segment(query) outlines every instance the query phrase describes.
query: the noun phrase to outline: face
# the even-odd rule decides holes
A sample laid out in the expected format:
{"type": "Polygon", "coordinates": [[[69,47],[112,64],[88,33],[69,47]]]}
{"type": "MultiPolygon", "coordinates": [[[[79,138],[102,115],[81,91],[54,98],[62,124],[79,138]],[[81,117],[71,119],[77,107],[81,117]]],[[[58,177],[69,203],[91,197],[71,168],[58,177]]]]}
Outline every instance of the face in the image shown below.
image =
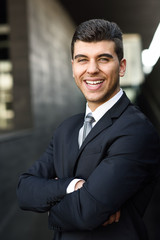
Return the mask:
{"type": "Polygon", "coordinates": [[[123,59],[119,62],[117,54],[115,52],[115,43],[112,41],[107,41],[107,40],[96,42],[85,42],[77,40],[74,46],[74,53],[72,63],[73,74],[75,81],[77,85],[84,95],[86,99],[91,110],[93,111],[99,106],[111,98],[120,90],[119,81],[119,77],[123,77],[125,72],[126,65],[126,61],[127,60],[123,59]]]}

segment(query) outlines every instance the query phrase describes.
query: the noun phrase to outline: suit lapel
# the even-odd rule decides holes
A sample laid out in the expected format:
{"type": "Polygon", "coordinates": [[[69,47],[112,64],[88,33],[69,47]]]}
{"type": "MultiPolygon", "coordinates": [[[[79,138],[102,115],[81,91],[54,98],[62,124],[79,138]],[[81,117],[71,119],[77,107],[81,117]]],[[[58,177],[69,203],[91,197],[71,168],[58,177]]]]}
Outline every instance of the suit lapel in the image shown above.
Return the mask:
{"type": "Polygon", "coordinates": [[[130,102],[125,93],[124,92],[122,96],[119,100],[109,111],[105,114],[104,115],[92,129],[91,131],[84,141],[79,151],[78,158],[79,156],[87,144],[105,129],[112,125],[113,123],[113,118],[118,118],[123,112],[130,103],[130,102]]]}
{"type": "Polygon", "coordinates": [[[83,124],[84,118],[84,114],[80,114],[79,118],[74,121],[70,131],[68,135],[69,135],[68,142],[67,140],[66,147],[66,153],[67,161],[64,161],[64,165],[65,176],[73,176],[74,169],[76,160],[77,160],[77,156],[79,153],[78,137],[79,131],[83,124]]]}

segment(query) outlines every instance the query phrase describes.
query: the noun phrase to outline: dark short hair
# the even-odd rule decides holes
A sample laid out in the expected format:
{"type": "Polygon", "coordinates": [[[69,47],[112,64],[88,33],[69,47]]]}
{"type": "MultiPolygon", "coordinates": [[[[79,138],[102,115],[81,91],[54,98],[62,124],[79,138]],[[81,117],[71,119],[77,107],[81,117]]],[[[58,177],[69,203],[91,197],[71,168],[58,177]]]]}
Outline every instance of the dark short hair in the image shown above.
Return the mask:
{"type": "Polygon", "coordinates": [[[123,58],[123,47],[122,32],[121,30],[116,23],[107,21],[108,20],[100,19],[92,19],[81,23],[76,29],[72,39],[71,46],[71,54],[73,59],[74,49],[74,45],[77,40],[83,41],[86,42],[96,42],[104,40],[113,41],[115,44],[115,51],[118,57],[119,61],[123,58]]]}

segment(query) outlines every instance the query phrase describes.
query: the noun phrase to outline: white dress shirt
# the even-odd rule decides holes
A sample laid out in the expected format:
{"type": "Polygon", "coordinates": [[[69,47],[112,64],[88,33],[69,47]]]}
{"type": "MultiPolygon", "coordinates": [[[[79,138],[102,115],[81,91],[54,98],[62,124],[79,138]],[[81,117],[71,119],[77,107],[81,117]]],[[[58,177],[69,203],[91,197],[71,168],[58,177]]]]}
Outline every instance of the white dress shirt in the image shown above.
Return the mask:
{"type": "MultiPolygon", "coordinates": [[[[85,116],[89,113],[91,113],[95,120],[92,124],[92,128],[94,127],[96,123],[100,120],[107,111],[118,101],[123,94],[123,92],[121,88],[120,90],[116,95],[106,102],[99,106],[96,110],[92,112],[88,105],[88,103],[86,103],[86,109],[85,116]]],[[[74,191],[75,186],[77,182],[81,180],[82,179],[75,179],[71,181],[67,188],[67,193],[70,193],[74,191]]],[[[78,140],[79,146],[80,148],[82,144],[82,140],[83,130],[84,126],[83,125],[79,131],[79,133],[78,140]]]]}

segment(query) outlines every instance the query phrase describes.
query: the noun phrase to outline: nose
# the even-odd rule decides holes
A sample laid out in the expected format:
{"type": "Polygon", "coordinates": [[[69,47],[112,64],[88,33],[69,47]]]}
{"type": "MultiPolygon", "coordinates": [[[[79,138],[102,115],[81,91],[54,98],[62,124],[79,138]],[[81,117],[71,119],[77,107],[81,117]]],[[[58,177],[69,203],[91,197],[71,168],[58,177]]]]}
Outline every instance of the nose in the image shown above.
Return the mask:
{"type": "Polygon", "coordinates": [[[94,61],[90,61],[88,64],[87,69],[87,73],[89,74],[93,74],[91,75],[98,73],[99,71],[98,65],[96,61],[92,60],[94,61]]]}

